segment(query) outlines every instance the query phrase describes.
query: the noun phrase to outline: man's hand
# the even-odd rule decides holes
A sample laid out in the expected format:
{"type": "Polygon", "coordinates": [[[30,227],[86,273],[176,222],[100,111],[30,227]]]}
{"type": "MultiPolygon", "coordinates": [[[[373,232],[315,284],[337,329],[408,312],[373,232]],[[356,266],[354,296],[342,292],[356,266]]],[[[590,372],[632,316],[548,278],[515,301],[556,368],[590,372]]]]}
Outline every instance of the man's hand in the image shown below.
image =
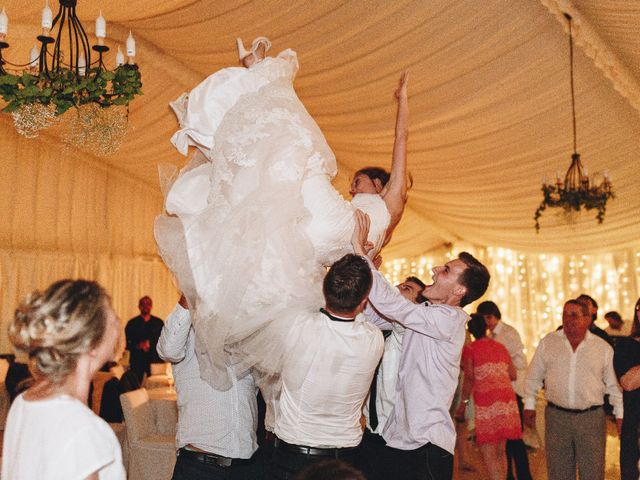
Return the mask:
{"type": "Polygon", "coordinates": [[[623,419],[621,418],[616,418],[616,426],[619,437],[621,434],[623,419]]]}
{"type": "Polygon", "coordinates": [[[523,409],[523,416],[524,422],[526,426],[532,429],[536,429],[536,411],[534,410],[529,410],[525,409],[524,411],[523,409]]]}
{"type": "Polygon", "coordinates": [[[456,410],[455,415],[454,417],[456,421],[461,423],[465,421],[466,403],[462,402],[461,402],[456,410]]]}
{"type": "Polygon", "coordinates": [[[351,239],[351,243],[355,254],[363,256],[366,256],[367,252],[373,248],[373,245],[367,241],[370,224],[370,220],[368,215],[358,209],[355,211],[354,216],[355,224],[353,233],[351,239]]]}
{"type": "Polygon", "coordinates": [[[183,295],[185,294],[181,294],[181,296],[178,302],[180,306],[187,310],[189,309],[187,301],[185,296],[183,295]]]}
{"type": "Polygon", "coordinates": [[[144,340],[140,342],[139,342],[137,346],[138,348],[139,349],[145,352],[148,352],[150,349],[150,341],[148,340],[144,340]]]}
{"type": "Polygon", "coordinates": [[[379,270],[379,269],[382,264],[383,259],[382,259],[381,255],[377,254],[373,259],[372,262],[375,268],[379,270]]]}
{"type": "Polygon", "coordinates": [[[394,94],[395,97],[398,101],[407,99],[407,84],[409,75],[407,71],[402,73],[400,78],[398,87],[394,94]]]}

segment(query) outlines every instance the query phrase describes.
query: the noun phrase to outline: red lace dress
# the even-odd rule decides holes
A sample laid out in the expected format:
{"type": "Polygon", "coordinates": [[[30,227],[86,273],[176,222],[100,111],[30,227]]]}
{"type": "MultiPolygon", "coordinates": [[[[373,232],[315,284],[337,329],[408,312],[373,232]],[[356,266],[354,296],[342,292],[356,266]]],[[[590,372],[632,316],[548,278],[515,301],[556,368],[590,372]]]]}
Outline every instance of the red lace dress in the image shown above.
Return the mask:
{"type": "Polygon", "coordinates": [[[509,353],[503,345],[493,339],[485,337],[465,346],[462,354],[465,360],[471,359],[474,373],[473,394],[475,413],[475,426],[476,444],[494,443],[509,439],[519,439],[522,435],[518,410],[514,391],[512,387],[508,371],[510,360],[509,353]]]}

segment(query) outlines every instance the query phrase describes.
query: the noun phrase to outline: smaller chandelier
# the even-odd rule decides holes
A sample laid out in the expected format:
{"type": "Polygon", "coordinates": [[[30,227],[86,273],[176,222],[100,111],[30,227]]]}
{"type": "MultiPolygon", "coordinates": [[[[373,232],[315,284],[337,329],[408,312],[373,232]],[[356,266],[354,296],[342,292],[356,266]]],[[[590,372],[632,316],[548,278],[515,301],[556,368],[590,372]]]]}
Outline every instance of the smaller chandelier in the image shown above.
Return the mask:
{"type": "Polygon", "coordinates": [[[107,70],[102,56],[110,49],[104,43],[106,35],[106,22],[101,12],[96,21],[96,44],[90,46],[89,39],[76,13],[77,0],[59,0],[59,10],[54,18],[47,1],[42,12],[41,33],[37,38],[41,48],[32,47],[27,64],[15,64],[7,61],[2,52],[10,46],[6,41],[9,20],[3,7],[0,13],[0,97],[7,103],[1,111],[12,115],[17,133],[32,139],[38,136],[39,131],[56,124],[65,113],[66,124],[70,132],[62,136],[64,142],[87,149],[101,155],[112,153],[119,147],[126,132],[129,102],[142,93],[141,74],[135,62],[135,41],[130,32],[126,42],[127,64],[123,52],[118,47],[115,70],[107,70]]]}
{"type": "Polygon", "coordinates": [[[546,176],[542,180],[543,199],[534,214],[535,226],[537,233],[540,229],[539,219],[546,207],[561,207],[568,216],[574,212],[580,212],[582,208],[586,210],[597,209],[598,212],[596,216],[598,223],[603,223],[607,201],[615,197],[609,175],[606,169],[602,174],[600,183],[596,183],[596,177],[589,178],[587,170],[581,163],[580,156],[577,152],[575,102],[573,64],[573,43],[571,25],[571,16],[565,13],[569,26],[570,74],[573,130],[573,153],[571,157],[571,163],[563,182],[558,171],[555,184],[548,182],[546,176]]]}

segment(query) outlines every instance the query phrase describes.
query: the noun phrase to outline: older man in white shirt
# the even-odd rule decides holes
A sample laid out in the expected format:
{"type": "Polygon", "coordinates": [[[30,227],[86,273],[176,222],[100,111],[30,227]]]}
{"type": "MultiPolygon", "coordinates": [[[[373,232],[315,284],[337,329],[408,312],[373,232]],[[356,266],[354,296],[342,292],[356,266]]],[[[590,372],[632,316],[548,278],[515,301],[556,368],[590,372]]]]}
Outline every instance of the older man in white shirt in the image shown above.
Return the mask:
{"type": "Polygon", "coordinates": [[[563,329],[548,334],[540,342],[527,372],[525,387],[525,423],[533,428],[535,424],[535,395],[544,383],[547,406],[545,410],[545,438],[548,476],[549,480],[576,480],[576,464],[581,480],[603,480],[605,471],[604,465],[606,436],[603,403],[605,393],[609,395],[610,402],[613,406],[619,431],[623,415],[622,397],[613,368],[613,350],[609,344],[589,331],[591,320],[588,308],[576,300],[569,300],[564,306],[562,319],[563,329]]]}
{"type": "MultiPolygon", "coordinates": [[[[517,371],[517,379],[511,383],[515,391],[522,426],[522,416],[523,406],[522,397],[524,393],[524,379],[526,375],[527,362],[522,341],[520,335],[516,329],[502,320],[502,316],[499,307],[492,301],[484,301],[477,306],[477,313],[483,315],[484,319],[493,339],[505,346],[517,371]]],[[[507,480],[531,480],[531,476],[526,448],[522,439],[507,440],[506,444],[507,464],[507,480]],[[512,463],[514,463],[516,475],[513,474],[512,463]]]]}

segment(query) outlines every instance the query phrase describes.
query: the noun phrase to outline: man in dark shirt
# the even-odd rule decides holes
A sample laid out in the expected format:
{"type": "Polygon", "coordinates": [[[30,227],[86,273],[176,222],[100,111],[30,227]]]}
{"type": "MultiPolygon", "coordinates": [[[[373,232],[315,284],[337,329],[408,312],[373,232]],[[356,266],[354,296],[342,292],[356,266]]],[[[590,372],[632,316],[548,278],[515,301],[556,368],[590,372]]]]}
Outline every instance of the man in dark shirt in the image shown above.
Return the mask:
{"type": "Polygon", "coordinates": [[[126,341],[126,347],[130,352],[130,365],[131,369],[137,376],[141,384],[145,373],[150,376],[150,363],[162,363],[156,351],[156,346],[164,324],[160,318],[151,315],[152,303],[152,299],[147,296],[143,296],[139,301],[138,307],[140,311],[140,315],[129,320],[125,329],[126,341]]]}
{"type": "Polygon", "coordinates": [[[592,297],[584,293],[577,297],[577,301],[586,305],[589,311],[591,318],[592,322],[589,328],[590,332],[603,339],[613,347],[614,343],[610,336],[603,330],[596,325],[595,322],[597,318],[598,306],[596,302],[592,297]]]}

